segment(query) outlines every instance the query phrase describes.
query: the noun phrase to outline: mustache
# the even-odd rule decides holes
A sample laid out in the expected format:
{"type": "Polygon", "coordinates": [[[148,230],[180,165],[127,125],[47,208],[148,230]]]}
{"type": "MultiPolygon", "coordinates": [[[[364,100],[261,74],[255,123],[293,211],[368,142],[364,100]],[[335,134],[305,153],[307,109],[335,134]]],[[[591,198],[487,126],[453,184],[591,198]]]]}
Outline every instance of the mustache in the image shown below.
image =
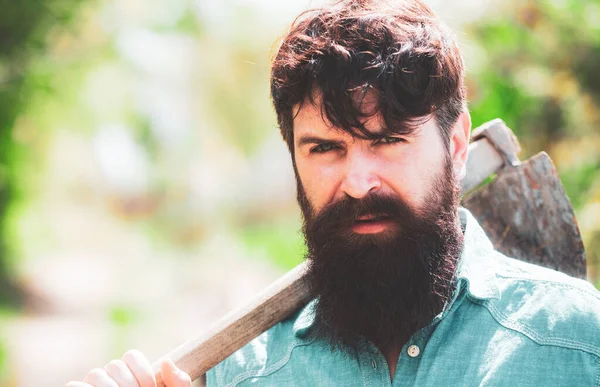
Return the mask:
{"type": "Polygon", "coordinates": [[[333,228],[341,229],[350,227],[357,221],[364,217],[377,218],[383,218],[403,224],[419,221],[415,210],[407,203],[399,197],[380,194],[371,194],[359,199],[353,198],[349,196],[343,198],[324,207],[321,211],[306,222],[312,225],[311,231],[317,232],[326,227],[330,230],[333,228]]]}

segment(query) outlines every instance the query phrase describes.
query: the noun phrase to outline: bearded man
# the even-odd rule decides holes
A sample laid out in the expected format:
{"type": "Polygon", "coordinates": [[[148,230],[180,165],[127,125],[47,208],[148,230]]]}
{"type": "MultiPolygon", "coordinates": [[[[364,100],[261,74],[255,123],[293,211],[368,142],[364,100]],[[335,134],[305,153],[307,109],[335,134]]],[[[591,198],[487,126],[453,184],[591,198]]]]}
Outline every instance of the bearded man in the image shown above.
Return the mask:
{"type": "MultiPolygon", "coordinates": [[[[507,258],[497,252],[469,212],[459,207],[459,181],[464,175],[471,124],[466,104],[463,61],[453,35],[420,0],[345,0],[303,14],[296,20],[280,46],[272,66],[271,93],[282,135],[289,148],[297,181],[297,197],[303,215],[309,265],[307,278],[316,298],[296,314],[263,334],[206,374],[208,386],[595,386],[600,386],[600,295],[590,284],[553,271],[507,258]]],[[[153,386],[148,360],[134,350],[121,359],[90,373],[84,383],[73,383],[69,386],[153,386]]],[[[189,386],[189,378],[169,362],[163,364],[163,376],[169,387],[189,386]]]]}

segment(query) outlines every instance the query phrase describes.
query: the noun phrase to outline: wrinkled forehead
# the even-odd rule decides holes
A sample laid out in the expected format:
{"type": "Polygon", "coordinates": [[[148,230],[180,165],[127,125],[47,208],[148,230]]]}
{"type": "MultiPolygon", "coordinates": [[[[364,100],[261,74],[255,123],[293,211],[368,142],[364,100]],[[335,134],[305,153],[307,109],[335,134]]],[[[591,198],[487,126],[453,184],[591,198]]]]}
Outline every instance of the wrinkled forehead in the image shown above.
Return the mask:
{"type": "Polygon", "coordinates": [[[355,118],[361,123],[368,134],[362,133],[365,131],[353,130],[338,126],[331,122],[327,115],[321,98],[315,98],[311,101],[307,100],[301,104],[297,104],[294,108],[293,133],[295,138],[305,133],[329,135],[344,135],[359,138],[369,137],[369,135],[374,137],[389,134],[382,116],[378,113],[376,108],[377,102],[372,96],[368,96],[369,100],[364,99],[365,109],[369,109],[369,114],[355,118]]]}
{"type": "Polygon", "coordinates": [[[352,103],[349,109],[347,105],[332,106],[332,101],[324,99],[322,92],[316,89],[301,102],[293,106],[293,137],[309,132],[315,134],[340,134],[362,139],[376,139],[382,136],[395,134],[410,135],[416,135],[420,130],[433,116],[429,115],[407,122],[394,122],[386,118],[381,107],[379,91],[371,87],[362,87],[346,91],[346,96],[352,103]],[[345,119],[336,122],[331,119],[335,120],[343,113],[345,119]]]}

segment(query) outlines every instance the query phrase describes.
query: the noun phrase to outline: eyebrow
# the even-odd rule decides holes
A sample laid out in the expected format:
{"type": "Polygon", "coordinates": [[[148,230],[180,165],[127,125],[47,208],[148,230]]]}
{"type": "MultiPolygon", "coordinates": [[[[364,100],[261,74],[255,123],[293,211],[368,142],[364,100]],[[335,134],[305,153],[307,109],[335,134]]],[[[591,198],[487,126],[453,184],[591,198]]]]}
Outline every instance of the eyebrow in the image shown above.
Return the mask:
{"type": "MultiPolygon", "coordinates": [[[[340,144],[343,142],[342,141],[330,139],[323,138],[313,135],[304,135],[299,137],[297,145],[299,147],[309,144],[321,144],[325,143],[340,144]]],[[[392,135],[397,134],[394,132],[386,128],[382,128],[379,132],[372,134],[372,140],[380,139],[392,135]]],[[[410,133],[411,134],[398,134],[404,137],[410,137],[414,134],[410,133]]]]}
{"type": "Polygon", "coordinates": [[[340,141],[336,140],[327,139],[315,136],[307,135],[303,136],[301,136],[298,141],[298,145],[299,147],[307,144],[317,144],[330,143],[337,144],[341,143],[340,141]]]}

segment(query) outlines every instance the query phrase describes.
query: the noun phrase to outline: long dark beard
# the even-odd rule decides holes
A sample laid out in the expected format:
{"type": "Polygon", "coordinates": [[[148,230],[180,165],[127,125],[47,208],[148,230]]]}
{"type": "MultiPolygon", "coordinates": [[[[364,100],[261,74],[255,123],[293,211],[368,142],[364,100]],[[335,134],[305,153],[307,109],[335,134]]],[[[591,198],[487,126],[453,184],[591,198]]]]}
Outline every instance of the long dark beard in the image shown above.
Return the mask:
{"type": "Polygon", "coordinates": [[[447,159],[444,170],[437,179],[425,202],[427,207],[416,210],[399,198],[374,194],[359,200],[349,197],[331,204],[315,215],[300,184],[298,198],[305,219],[303,229],[308,249],[309,268],[307,278],[312,291],[318,298],[315,311],[315,322],[311,334],[327,342],[334,348],[345,350],[360,350],[365,337],[382,350],[403,345],[416,331],[425,326],[440,312],[452,294],[457,261],[462,248],[463,237],[458,216],[458,190],[451,164],[447,159]],[[354,233],[351,229],[359,217],[368,214],[383,216],[394,225],[382,233],[363,235],[354,233]]]}

